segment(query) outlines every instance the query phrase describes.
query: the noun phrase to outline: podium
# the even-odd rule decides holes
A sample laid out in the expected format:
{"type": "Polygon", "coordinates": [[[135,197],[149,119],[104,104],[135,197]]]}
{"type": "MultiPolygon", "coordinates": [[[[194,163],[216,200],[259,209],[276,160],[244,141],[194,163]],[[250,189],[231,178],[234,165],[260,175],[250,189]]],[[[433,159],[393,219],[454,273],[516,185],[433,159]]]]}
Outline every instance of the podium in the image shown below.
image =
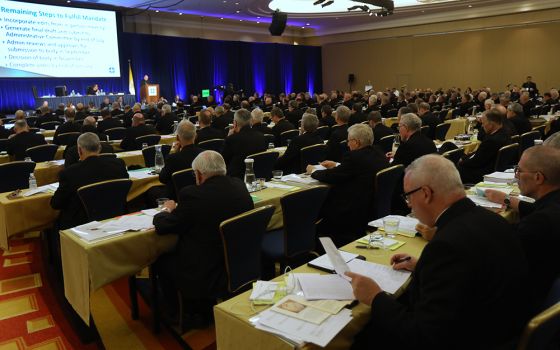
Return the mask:
{"type": "Polygon", "coordinates": [[[151,102],[157,103],[159,99],[160,95],[160,91],[159,84],[143,84],[141,85],[140,96],[142,101],[145,101],[144,100],[148,103],[153,103],[151,102]]]}

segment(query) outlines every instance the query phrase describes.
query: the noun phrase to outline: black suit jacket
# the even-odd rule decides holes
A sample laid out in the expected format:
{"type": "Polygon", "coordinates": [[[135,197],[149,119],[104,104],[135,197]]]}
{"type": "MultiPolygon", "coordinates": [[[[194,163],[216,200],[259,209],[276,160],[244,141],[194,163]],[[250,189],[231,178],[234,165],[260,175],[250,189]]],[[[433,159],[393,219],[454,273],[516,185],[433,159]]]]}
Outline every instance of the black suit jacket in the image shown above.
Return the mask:
{"type": "Polygon", "coordinates": [[[511,138],[503,127],[490,135],[487,134],[477,150],[471,157],[461,162],[458,167],[463,183],[477,183],[482,181],[484,175],[492,173],[494,171],[498,150],[502,147],[511,143],[511,138]]]}
{"type": "Polygon", "coordinates": [[[301,149],[305,147],[317,144],[323,144],[323,140],[320,136],[315,133],[305,133],[298,136],[291,141],[284,154],[280,157],[277,160],[275,169],[281,169],[285,174],[289,174],[294,173],[298,174],[305,171],[305,169],[302,170],[301,165],[301,149]]]}
{"type": "Polygon", "coordinates": [[[120,147],[126,151],[140,149],[141,145],[136,145],[136,138],[142,136],[154,134],[158,134],[153,126],[145,124],[142,124],[137,126],[126,129],[125,136],[121,142],[120,147]]]}
{"type": "Polygon", "coordinates": [[[513,132],[516,134],[521,135],[532,130],[532,126],[529,120],[529,119],[524,116],[516,116],[507,119],[512,123],[512,124],[514,128],[513,132]]]}
{"type": "Polygon", "coordinates": [[[548,293],[555,279],[560,276],[560,266],[557,261],[557,248],[560,244],[560,235],[558,231],[560,224],[560,189],[547,194],[536,201],[533,205],[529,206],[530,210],[523,210],[520,204],[520,221],[517,227],[517,233],[521,242],[526,255],[529,267],[529,276],[534,298],[534,313],[539,312],[548,293]]]}
{"type": "Polygon", "coordinates": [[[286,131],[295,129],[294,125],[290,122],[284,118],[283,117],[272,129],[272,134],[274,134],[276,138],[275,144],[278,148],[281,144],[280,139],[280,135],[281,133],[286,131]]]}
{"type": "MultiPolygon", "coordinates": [[[[64,151],[63,156],[65,161],[64,163],[64,167],[67,168],[73,164],[79,162],[79,155],[77,147],[77,145],[71,145],[66,147],[64,151]]],[[[114,153],[114,149],[113,148],[109,143],[105,142],[101,142],[101,149],[100,153],[114,153]]]]}
{"type": "Polygon", "coordinates": [[[374,141],[373,140],[374,145],[376,145],[380,143],[381,138],[387,136],[395,134],[392,128],[388,127],[382,123],[377,123],[373,129],[374,141]]]}
{"type": "Polygon", "coordinates": [[[311,176],[320,181],[331,185],[329,193],[321,211],[323,220],[319,229],[319,233],[333,235],[338,246],[347,243],[364,235],[373,204],[375,174],[389,165],[385,155],[372,147],[363,147],[365,148],[347,152],[339,166],[331,169],[314,171],[311,176]]]}
{"type": "Polygon", "coordinates": [[[363,113],[361,112],[356,112],[352,114],[351,115],[349,119],[349,123],[347,123],[351,126],[355,124],[361,123],[367,120],[367,116],[363,113]]]}
{"type": "Polygon", "coordinates": [[[123,127],[125,127],[124,126],[120,119],[112,117],[102,120],[97,123],[97,128],[99,132],[103,133],[107,130],[112,128],[123,127]]]}
{"type": "Polygon", "coordinates": [[[50,113],[48,113],[38,117],[35,123],[35,127],[39,127],[40,128],[43,123],[55,121],[60,122],[62,122],[58,115],[54,115],[50,113]]]}
{"type": "Polygon", "coordinates": [[[179,120],[177,120],[177,118],[174,113],[169,113],[171,114],[166,114],[160,117],[156,125],[156,128],[159,133],[163,135],[164,134],[169,134],[173,133],[174,122],[179,120]]]}
{"type": "Polygon", "coordinates": [[[25,153],[28,148],[40,145],[47,143],[43,135],[30,132],[22,132],[9,139],[7,146],[7,151],[9,155],[13,156],[15,160],[22,160],[26,157],[25,153]]]}
{"type": "Polygon", "coordinates": [[[437,126],[440,122],[440,121],[439,117],[434,115],[430,112],[428,111],[421,117],[422,121],[422,126],[429,126],[430,128],[428,135],[433,141],[435,138],[435,131],[437,126]]]}
{"type": "Polygon", "coordinates": [[[129,177],[123,159],[93,156],[87,158],[83,161],[74,164],[62,170],[59,174],[59,187],[56,191],[51,199],[51,204],[52,208],[60,210],[58,224],[60,229],[65,229],[89,222],[85,209],[78,196],[77,191],[80,187],[102,181],[129,177]]]}
{"type": "Polygon", "coordinates": [[[272,134],[272,129],[267,126],[267,124],[263,123],[255,123],[257,124],[253,124],[251,128],[255,130],[259,131],[264,134],[272,134]]]}
{"type": "Polygon", "coordinates": [[[53,144],[59,144],[60,140],[59,142],[58,136],[61,134],[72,132],[80,132],[82,127],[81,123],[76,123],[72,121],[68,121],[61,125],[57,128],[53,137],[53,144]]]}
{"type": "Polygon", "coordinates": [[[515,237],[513,231],[504,219],[488,210],[477,206],[467,198],[458,201],[441,214],[436,224],[437,232],[424,249],[418,261],[406,294],[398,301],[384,293],[377,294],[372,303],[370,323],[356,339],[355,348],[400,349],[495,349],[520,333],[526,319],[527,301],[527,265],[519,242],[515,237]]]}
{"type": "Polygon", "coordinates": [[[285,115],[286,120],[290,122],[293,126],[298,125],[298,123],[301,119],[304,112],[302,110],[298,109],[294,109],[294,110],[286,112],[285,115]]]}
{"type": "Polygon", "coordinates": [[[197,144],[201,142],[213,139],[223,139],[224,135],[223,131],[221,131],[210,126],[197,130],[196,138],[196,142],[197,144]]]}
{"type": "Polygon", "coordinates": [[[429,138],[424,135],[419,130],[412,134],[406,142],[401,141],[401,142],[394,156],[393,165],[402,164],[405,168],[418,158],[424,155],[433,153],[437,153],[437,149],[434,142],[429,138]]]}
{"type": "Polygon", "coordinates": [[[234,113],[230,111],[228,111],[228,112],[221,116],[213,119],[211,126],[221,131],[222,132],[224,137],[228,134],[227,133],[225,129],[228,125],[233,123],[234,113]]]}
{"type": "Polygon", "coordinates": [[[325,117],[323,117],[319,119],[319,125],[322,126],[327,126],[331,127],[336,124],[335,118],[331,115],[325,117]]]}
{"type": "Polygon", "coordinates": [[[6,129],[4,125],[0,125],[0,139],[5,139],[9,137],[12,133],[11,130],[7,129],[6,129]]]}
{"type": "Polygon", "coordinates": [[[164,212],[157,214],[154,218],[154,223],[157,234],[177,234],[179,238],[175,253],[178,263],[174,274],[178,280],[175,282],[186,298],[209,298],[221,296],[225,293],[227,280],[223,255],[224,253],[219,231],[220,222],[249,210],[253,209],[253,203],[244,183],[238,179],[225,176],[216,176],[206,180],[201,186],[188,186],[180,191],[177,209],[170,213],[164,212]]]}
{"type": "Polygon", "coordinates": [[[328,142],[327,143],[327,159],[330,160],[339,162],[342,158],[342,150],[340,144],[341,141],[347,140],[348,134],[348,127],[347,123],[342,125],[336,126],[331,127],[331,130],[328,142]]]}
{"type": "Polygon", "coordinates": [[[185,169],[192,168],[192,163],[198,154],[204,151],[204,150],[194,145],[189,145],[184,147],[178,152],[169,154],[165,161],[165,165],[159,175],[159,181],[166,185],[167,194],[169,198],[174,200],[177,198],[172,178],[173,173],[185,169]]]}
{"type": "Polygon", "coordinates": [[[244,160],[248,155],[261,152],[267,149],[266,142],[264,136],[261,132],[251,129],[251,127],[247,125],[238,132],[229,136],[225,140],[225,145],[222,154],[227,166],[228,175],[235,177],[242,178],[244,177],[245,169],[244,160]]]}

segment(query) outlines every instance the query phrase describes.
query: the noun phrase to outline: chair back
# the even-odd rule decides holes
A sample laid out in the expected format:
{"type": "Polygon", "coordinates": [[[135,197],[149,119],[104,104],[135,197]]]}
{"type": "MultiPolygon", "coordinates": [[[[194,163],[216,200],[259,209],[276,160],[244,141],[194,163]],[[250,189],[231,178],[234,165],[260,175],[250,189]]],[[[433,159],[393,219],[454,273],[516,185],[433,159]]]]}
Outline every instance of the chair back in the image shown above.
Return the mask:
{"type": "Polygon", "coordinates": [[[387,114],[386,118],[396,118],[398,115],[398,109],[393,109],[395,108],[387,110],[387,114]]]}
{"type": "Polygon", "coordinates": [[[441,123],[436,126],[435,135],[436,140],[445,141],[446,139],[447,132],[448,132],[451,125],[450,123],[441,123]]]}
{"type": "Polygon", "coordinates": [[[517,164],[519,157],[519,144],[513,143],[514,144],[506,145],[499,149],[496,160],[495,167],[495,171],[503,171],[517,164]]]}
{"type": "Polygon", "coordinates": [[[445,108],[440,111],[438,116],[441,122],[444,122],[447,118],[449,111],[449,109],[445,109],[445,108]]]}
{"type": "Polygon", "coordinates": [[[520,145],[521,139],[520,135],[512,135],[511,138],[511,143],[519,143],[520,145]]]}
{"type": "Polygon", "coordinates": [[[443,142],[443,143],[438,150],[438,153],[441,154],[453,150],[458,149],[458,146],[454,144],[454,143],[450,141],[445,141],[447,142],[443,142]]]}
{"type": "Polygon", "coordinates": [[[279,152],[275,151],[265,151],[247,156],[247,158],[254,159],[253,168],[256,178],[264,178],[268,180],[272,179],[272,171],[274,170],[274,166],[279,156],[279,152]]]}
{"type": "Polygon", "coordinates": [[[0,164],[0,179],[3,179],[0,182],[0,193],[12,191],[19,189],[24,189],[29,187],[29,182],[28,182],[30,173],[33,173],[36,165],[36,162],[14,161],[4,164],[0,164]]]}
{"type": "Polygon", "coordinates": [[[132,184],[131,179],[114,179],[95,183],[78,188],[77,192],[87,214],[89,220],[102,220],[122,215],[127,213],[127,196],[132,184]]]}
{"type": "Polygon", "coordinates": [[[7,139],[0,139],[0,152],[3,151],[7,151],[8,141],[10,139],[5,138],[7,139]]]}
{"type": "Polygon", "coordinates": [[[373,219],[377,219],[389,215],[391,212],[392,199],[396,187],[402,177],[404,170],[404,166],[401,164],[389,167],[378,172],[375,177],[375,191],[373,205],[374,214],[373,219]]]}
{"type": "Polygon", "coordinates": [[[175,190],[176,195],[178,196],[181,189],[187,186],[192,185],[196,185],[196,180],[194,174],[193,168],[189,168],[172,173],[172,179],[175,190]]]}
{"type": "Polygon", "coordinates": [[[295,129],[291,130],[285,131],[280,134],[280,146],[287,146],[288,144],[288,140],[292,140],[299,135],[299,130],[295,129]]]}
{"type": "Polygon", "coordinates": [[[327,146],[324,144],[317,144],[304,147],[300,150],[301,172],[305,172],[307,165],[315,165],[325,160],[327,155],[327,146]]]}
{"type": "Polygon", "coordinates": [[[149,146],[159,144],[161,137],[160,135],[150,134],[152,135],[146,135],[138,137],[136,137],[135,141],[138,149],[142,148],[143,143],[145,143],[149,146]]]}
{"type": "Polygon", "coordinates": [[[220,234],[222,241],[224,252],[224,258],[228,282],[228,290],[231,294],[249,288],[253,282],[259,279],[261,274],[261,243],[262,239],[275,208],[271,205],[262,207],[251,210],[224,221],[220,225],[220,234]]]}
{"type": "Polygon", "coordinates": [[[213,139],[209,140],[203,141],[198,144],[199,147],[205,150],[211,150],[220,153],[222,152],[225,144],[225,140],[223,139],[213,139]]]}
{"type": "Polygon", "coordinates": [[[424,126],[422,126],[420,130],[422,134],[426,136],[427,137],[431,137],[429,136],[430,130],[430,126],[426,125],[424,126]]]}
{"type": "Polygon", "coordinates": [[[319,136],[324,140],[326,140],[329,138],[330,132],[330,127],[327,125],[322,125],[324,126],[319,126],[316,131],[319,136]]]}
{"type": "Polygon", "coordinates": [[[77,140],[81,133],[79,132],[66,132],[68,133],[63,133],[58,135],[57,137],[59,146],[60,145],[66,145],[64,146],[72,145],[76,144],[77,140]]]}
{"type": "Polygon", "coordinates": [[[520,137],[520,154],[522,154],[526,149],[531,147],[534,146],[534,141],[540,139],[541,139],[541,135],[540,131],[536,130],[534,130],[529,132],[523,133],[520,137]]]}
{"type": "Polygon", "coordinates": [[[311,188],[289,193],[283,196],[280,200],[282,208],[284,231],[284,255],[289,258],[304,253],[314,251],[316,240],[316,225],[322,205],[327,196],[329,189],[327,186],[317,186],[311,188]]]}
{"type": "Polygon", "coordinates": [[[40,127],[43,129],[48,130],[55,130],[57,126],[60,126],[61,124],[61,122],[55,121],[51,121],[47,122],[41,123],[40,127]]]}
{"type": "Polygon", "coordinates": [[[560,344],[560,277],[555,280],[543,307],[546,309],[534,317],[528,322],[517,346],[517,350],[529,350],[558,349],[558,344],[560,344]]]}
{"type": "Polygon", "coordinates": [[[457,164],[461,158],[464,153],[465,152],[461,149],[454,149],[456,150],[451,150],[443,153],[442,156],[448,159],[455,164],[457,164]]]}
{"type": "Polygon", "coordinates": [[[395,135],[389,135],[382,137],[379,141],[379,146],[380,146],[384,153],[391,152],[395,137],[393,136],[395,135]]]}
{"type": "Polygon", "coordinates": [[[30,127],[34,127],[36,122],[38,118],[37,116],[29,116],[25,118],[27,122],[27,123],[30,127]]]}
{"type": "Polygon", "coordinates": [[[56,153],[58,149],[58,145],[49,144],[42,145],[31,147],[26,150],[26,156],[30,157],[35,162],[41,162],[50,161],[54,160],[56,153]]]}
{"type": "Polygon", "coordinates": [[[348,148],[347,140],[344,140],[339,142],[339,149],[341,160],[346,153],[350,151],[349,146],[348,148]]]}
{"type": "Polygon", "coordinates": [[[271,134],[264,134],[265,140],[267,145],[267,147],[270,143],[275,144],[275,135],[271,134]]]}
{"type": "Polygon", "coordinates": [[[530,109],[530,111],[529,116],[526,117],[537,116],[541,115],[542,107],[543,106],[536,106],[530,109]]]}
{"type": "Polygon", "coordinates": [[[29,130],[30,133],[39,133],[41,131],[40,128],[34,127],[30,127],[29,130]]]}
{"type": "Polygon", "coordinates": [[[532,128],[533,131],[539,131],[541,134],[541,138],[543,139],[545,138],[546,124],[541,124],[543,125],[537,126],[532,128]]]}
{"type": "Polygon", "coordinates": [[[117,158],[117,155],[114,153],[101,153],[97,156],[102,157],[113,158],[117,158]]]}
{"type": "Polygon", "coordinates": [[[116,127],[114,128],[106,129],[104,133],[108,136],[109,140],[121,140],[125,137],[126,133],[126,128],[122,127],[116,127]]]}
{"type": "MultiPolygon", "coordinates": [[[[149,146],[143,149],[142,148],[142,153],[146,167],[154,167],[155,165],[155,160],[156,146],[158,145],[152,145],[154,146],[149,146]]],[[[161,149],[164,159],[168,156],[171,150],[171,145],[170,145],[162,144],[164,145],[160,145],[161,149]]]]}

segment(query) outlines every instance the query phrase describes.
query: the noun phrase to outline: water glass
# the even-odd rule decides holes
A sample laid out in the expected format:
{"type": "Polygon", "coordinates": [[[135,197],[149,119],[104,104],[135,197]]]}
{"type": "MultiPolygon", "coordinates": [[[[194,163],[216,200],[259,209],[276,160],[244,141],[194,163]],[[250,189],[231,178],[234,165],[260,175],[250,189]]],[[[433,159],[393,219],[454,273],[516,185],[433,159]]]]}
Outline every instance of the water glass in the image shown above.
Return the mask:
{"type": "Polygon", "coordinates": [[[265,183],[266,179],[264,178],[258,178],[257,181],[257,190],[261,190],[265,189],[265,183]]]}
{"type": "Polygon", "coordinates": [[[274,142],[273,144],[272,142],[268,144],[268,149],[274,149],[275,147],[274,142]]]}
{"type": "Polygon", "coordinates": [[[164,207],[165,202],[169,200],[168,198],[158,198],[157,200],[158,210],[160,210],[161,211],[164,207]]]}
{"type": "Polygon", "coordinates": [[[142,149],[144,149],[148,147],[148,144],[146,143],[142,143],[142,149]]]}
{"type": "Polygon", "coordinates": [[[387,235],[387,237],[394,238],[398,231],[400,220],[397,218],[392,218],[388,217],[383,219],[383,224],[384,230],[387,235]]]}
{"type": "Polygon", "coordinates": [[[272,173],[274,180],[279,181],[281,181],[283,175],[283,171],[281,170],[273,170],[272,173]]]}

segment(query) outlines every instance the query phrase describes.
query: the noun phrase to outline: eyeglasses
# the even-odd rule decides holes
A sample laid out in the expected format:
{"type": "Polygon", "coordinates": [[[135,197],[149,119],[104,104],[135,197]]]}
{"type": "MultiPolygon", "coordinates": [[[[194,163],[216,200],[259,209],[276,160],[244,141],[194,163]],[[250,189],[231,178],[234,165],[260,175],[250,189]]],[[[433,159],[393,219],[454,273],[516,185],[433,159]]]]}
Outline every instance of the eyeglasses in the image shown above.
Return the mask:
{"type": "Polygon", "coordinates": [[[517,175],[520,173],[541,173],[542,175],[542,172],[538,171],[529,171],[521,170],[521,168],[517,165],[513,167],[514,171],[514,174],[517,175]]]}
{"type": "Polygon", "coordinates": [[[417,188],[408,192],[401,194],[401,196],[406,203],[409,204],[410,202],[410,198],[409,200],[410,195],[411,195],[416,192],[422,189],[423,186],[421,186],[417,188]]]}

